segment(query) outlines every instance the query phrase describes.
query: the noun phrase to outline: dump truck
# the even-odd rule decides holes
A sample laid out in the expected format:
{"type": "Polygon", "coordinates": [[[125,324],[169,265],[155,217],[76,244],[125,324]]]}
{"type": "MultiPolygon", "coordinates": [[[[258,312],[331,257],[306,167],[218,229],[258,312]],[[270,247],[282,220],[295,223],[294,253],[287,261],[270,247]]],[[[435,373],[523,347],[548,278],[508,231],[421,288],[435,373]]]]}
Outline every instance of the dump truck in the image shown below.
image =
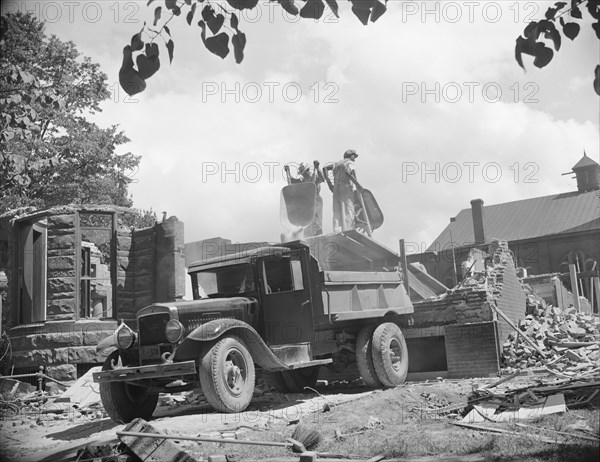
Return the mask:
{"type": "Polygon", "coordinates": [[[306,386],[315,386],[321,366],[338,371],[354,360],[366,385],[373,388],[397,386],[405,381],[408,369],[408,351],[401,327],[410,324],[413,308],[398,271],[324,271],[304,241],[288,243],[267,245],[253,250],[218,257],[192,264],[188,269],[193,291],[193,300],[152,304],[136,313],[137,327],[122,322],[113,334],[99,342],[98,350],[112,349],[100,371],[93,374],[93,380],[99,384],[101,399],[107,413],[115,421],[128,422],[138,417],[149,419],[156,408],[159,393],[173,393],[200,388],[209,404],[219,412],[240,412],[247,408],[253,398],[257,369],[268,376],[281,392],[301,392],[306,386]]]}

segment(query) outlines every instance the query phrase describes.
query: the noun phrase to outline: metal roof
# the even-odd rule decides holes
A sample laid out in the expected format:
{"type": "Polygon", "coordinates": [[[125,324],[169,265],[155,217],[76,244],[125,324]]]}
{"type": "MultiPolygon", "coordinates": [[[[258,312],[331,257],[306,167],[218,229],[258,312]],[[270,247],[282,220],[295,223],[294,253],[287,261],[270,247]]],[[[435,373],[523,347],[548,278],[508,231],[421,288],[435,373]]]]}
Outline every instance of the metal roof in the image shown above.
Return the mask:
{"type": "MultiPolygon", "coordinates": [[[[600,190],[585,192],[572,192],[529,199],[487,206],[483,206],[483,218],[486,241],[495,238],[510,241],[514,241],[575,232],[600,230],[600,190]]],[[[456,246],[470,245],[474,243],[474,235],[471,208],[460,210],[454,222],[450,223],[434,241],[427,251],[438,251],[450,248],[451,241],[456,246]]]]}
{"type": "Polygon", "coordinates": [[[590,158],[584,153],[584,156],[580,159],[576,165],[571,168],[574,170],[584,168],[592,166],[592,167],[596,167],[600,165],[592,159],[590,158]]]}

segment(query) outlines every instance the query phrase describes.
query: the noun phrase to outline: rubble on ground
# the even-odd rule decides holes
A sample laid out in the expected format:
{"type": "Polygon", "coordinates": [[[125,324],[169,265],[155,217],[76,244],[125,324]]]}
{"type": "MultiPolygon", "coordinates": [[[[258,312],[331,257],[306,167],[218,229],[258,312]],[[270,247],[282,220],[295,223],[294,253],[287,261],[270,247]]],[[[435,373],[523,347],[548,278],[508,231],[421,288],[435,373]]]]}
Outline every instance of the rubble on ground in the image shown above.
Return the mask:
{"type": "Polygon", "coordinates": [[[531,307],[530,312],[519,324],[520,333],[511,333],[503,346],[503,372],[508,373],[529,368],[546,368],[561,377],[578,377],[597,374],[600,372],[600,318],[596,315],[578,312],[573,307],[566,309],[550,306],[544,307],[539,301],[531,307]],[[541,356],[532,346],[523,340],[520,336],[525,336],[536,344],[545,357],[541,356]]]}

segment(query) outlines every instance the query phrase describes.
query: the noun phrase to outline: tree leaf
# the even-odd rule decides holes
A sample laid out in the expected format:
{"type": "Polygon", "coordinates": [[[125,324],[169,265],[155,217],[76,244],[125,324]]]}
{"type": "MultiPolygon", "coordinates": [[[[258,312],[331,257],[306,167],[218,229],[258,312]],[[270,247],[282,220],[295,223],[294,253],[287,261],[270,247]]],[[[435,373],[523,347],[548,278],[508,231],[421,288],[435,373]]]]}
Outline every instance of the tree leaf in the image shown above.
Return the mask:
{"type": "Polygon", "coordinates": [[[295,5],[293,0],[277,0],[281,7],[288,13],[294,16],[298,15],[299,11],[297,7],[295,5]]]}
{"type": "Polygon", "coordinates": [[[233,29],[237,31],[238,30],[239,22],[237,15],[234,14],[236,13],[232,13],[231,16],[230,21],[230,25],[233,29]]]}
{"type": "Polygon", "coordinates": [[[541,68],[545,67],[552,60],[554,53],[552,49],[545,46],[545,44],[539,41],[536,45],[534,64],[536,67],[541,68]]]}
{"type": "Polygon", "coordinates": [[[516,40],[515,51],[515,58],[520,67],[521,67],[525,70],[522,60],[522,53],[529,54],[527,55],[535,56],[535,40],[532,38],[526,39],[520,35],[516,40]]]}
{"type": "Polygon", "coordinates": [[[138,51],[143,49],[144,45],[144,43],[141,37],[141,30],[140,32],[134,35],[131,40],[131,51],[133,52],[138,51]]]}
{"type": "Polygon", "coordinates": [[[215,34],[220,30],[224,23],[225,19],[224,15],[219,13],[215,16],[212,17],[207,23],[208,26],[212,33],[215,34]]]}
{"type": "Polygon", "coordinates": [[[339,18],[339,13],[338,15],[339,8],[336,0],[326,0],[327,3],[329,7],[337,18],[339,18]]]}
{"type": "Polygon", "coordinates": [[[580,9],[577,7],[575,7],[571,9],[570,13],[571,17],[578,19],[582,19],[582,15],[580,9]]]}
{"type": "Polygon", "coordinates": [[[166,45],[167,47],[170,64],[172,63],[174,50],[174,43],[172,39],[168,41],[166,45]]]}
{"type": "Polygon", "coordinates": [[[370,18],[371,22],[375,23],[387,10],[387,6],[379,1],[380,0],[376,0],[373,7],[370,18]]]}
{"type": "Polygon", "coordinates": [[[594,19],[600,19],[600,2],[598,1],[588,1],[586,5],[589,13],[594,19]]]}
{"type": "Polygon", "coordinates": [[[360,21],[363,25],[368,25],[368,21],[370,17],[370,10],[366,10],[357,8],[358,7],[353,6],[351,10],[360,21]]]}
{"type": "Polygon", "coordinates": [[[229,36],[224,32],[212,37],[206,38],[206,26],[205,22],[201,20],[198,25],[202,28],[201,37],[205,46],[211,53],[215,54],[223,59],[228,55],[230,50],[228,45],[229,41],[229,36]]]}
{"type": "Polygon", "coordinates": [[[534,41],[535,39],[536,41],[539,36],[538,29],[538,22],[536,21],[532,21],[525,27],[523,37],[528,38],[533,37],[534,41]]]}
{"type": "Polygon", "coordinates": [[[165,5],[167,9],[172,10],[177,7],[177,0],[165,0],[165,5]]]}
{"type": "Polygon", "coordinates": [[[123,50],[123,61],[119,73],[119,82],[124,91],[130,96],[134,95],[145,90],[146,85],[145,81],[141,78],[133,66],[132,51],[131,46],[127,45],[123,50]]]}
{"type": "Polygon", "coordinates": [[[242,32],[238,31],[232,38],[232,43],[234,50],[234,55],[236,63],[240,64],[243,60],[244,56],[244,50],[246,43],[246,35],[242,32]]]}
{"type": "Polygon", "coordinates": [[[552,40],[555,50],[559,51],[561,44],[561,37],[560,33],[552,22],[547,22],[549,23],[545,25],[546,29],[544,33],[544,37],[552,40]]]}
{"type": "Polygon", "coordinates": [[[593,86],[596,93],[600,96],[600,65],[597,65],[595,69],[595,78],[593,82],[593,86]]]}
{"type": "Polygon", "coordinates": [[[313,19],[317,20],[321,18],[323,14],[324,10],[324,5],[322,0],[307,0],[305,5],[300,11],[300,17],[309,19],[313,19]]]}
{"type": "Polygon", "coordinates": [[[196,10],[197,4],[198,3],[194,3],[193,5],[192,3],[191,9],[188,13],[186,17],[186,18],[188,25],[191,25],[196,10]]]}
{"type": "Polygon", "coordinates": [[[353,4],[353,8],[355,8],[359,10],[366,10],[370,11],[374,5],[375,1],[376,0],[348,0],[353,4]]]}
{"type": "Polygon", "coordinates": [[[248,9],[253,9],[257,5],[259,0],[227,0],[227,3],[232,7],[239,10],[248,9]]]}
{"type": "MultiPolygon", "coordinates": [[[[158,54],[154,55],[141,54],[136,57],[136,62],[138,69],[138,74],[140,78],[145,80],[149,78],[153,75],[158,71],[160,67],[160,63],[158,54]]],[[[157,51],[159,47],[155,44],[150,44],[156,46],[157,51]]],[[[146,53],[148,53],[148,44],[147,46],[146,53]]]]}
{"type": "Polygon", "coordinates": [[[594,30],[598,39],[600,40],[600,21],[596,21],[595,23],[592,23],[592,27],[594,30]]]}
{"type": "Polygon", "coordinates": [[[555,16],[559,9],[550,7],[551,8],[548,8],[545,14],[545,18],[548,20],[554,20],[555,16]]]}
{"type": "Polygon", "coordinates": [[[150,57],[155,56],[159,56],[159,48],[157,44],[155,43],[149,43],[151,44],[146,44],[145,51],[146,56],[150,57]]]}
{"type": "Polygon", "coordinates": [[[563,32],[565,36],[572,40],[574,40],[578,35],[580,31],[580,26],[579,24],[574,22],[570,22],[563,25],[563,32]]]}
{"type": "Polygon", "coordinates": [[[153,25],[156,26],[161,17],[162,7],[159,6],[155,9],[154,14],[154,20],[153,25]]]}
{"type": "Polygon", "coordinates": [[[164,25],[163,27],[165,31],[166,31],[169,36],[170,38],[171,36],[170,30],[167,25],[164,25]]]}

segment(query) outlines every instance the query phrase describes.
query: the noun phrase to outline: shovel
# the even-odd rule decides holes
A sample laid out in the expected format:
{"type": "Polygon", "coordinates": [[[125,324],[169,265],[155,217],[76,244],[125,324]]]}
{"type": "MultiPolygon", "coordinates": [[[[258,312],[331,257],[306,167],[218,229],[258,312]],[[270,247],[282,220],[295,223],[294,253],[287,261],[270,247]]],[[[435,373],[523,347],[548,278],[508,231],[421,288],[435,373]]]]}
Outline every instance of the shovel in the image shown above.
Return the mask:
{"type": "Polygon", "coordinates": [[[285,229],[292,232],[292,235],[301,239],[303,231],[306,227],[310,226],[313,221],[315,215],[316,209],[317,187],[315,183],[292,183],[289,174],[289,168],[285,168],[288,175],[288,185],[282,189],[280,199],[280,220],[285,229]]]}
{"type": "Polygon", "coordinates": [[[370,190],[361,187],[355,191],[358,201],[362,205],[362,209],[366,211],[366,217],[361,213],[360,217],[366,222],[372,231],[381,227],[384,220],[383,214],[374,196],[370,190]]]}

